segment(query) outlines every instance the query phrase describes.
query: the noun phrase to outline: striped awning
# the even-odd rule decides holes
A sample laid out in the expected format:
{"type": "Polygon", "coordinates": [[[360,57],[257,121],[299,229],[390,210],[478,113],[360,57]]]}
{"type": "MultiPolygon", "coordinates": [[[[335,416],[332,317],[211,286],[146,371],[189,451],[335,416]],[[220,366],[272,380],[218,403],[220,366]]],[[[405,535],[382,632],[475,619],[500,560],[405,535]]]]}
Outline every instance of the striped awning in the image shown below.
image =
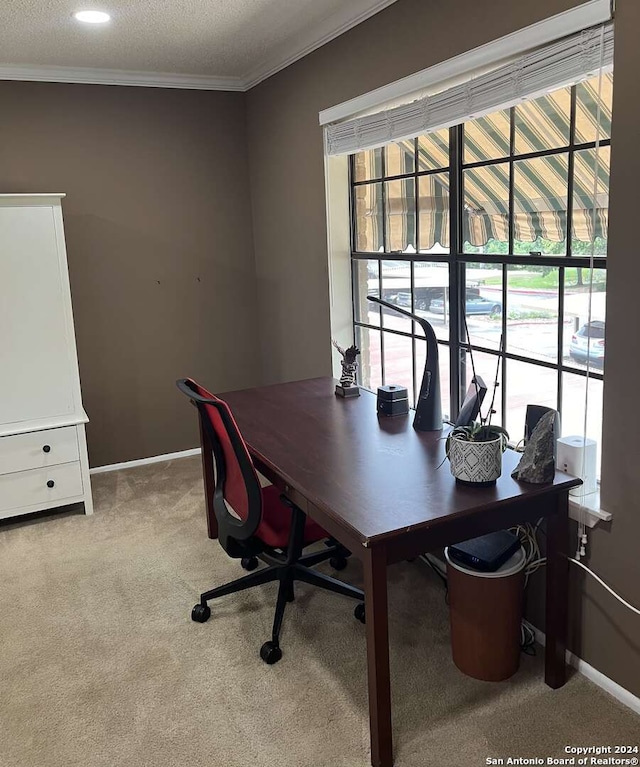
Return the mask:
{"type": "MultiPolygon", "coordinates": [[[[595,148],[576,151],[572,158],[565,152],[514,162],[514,240],[524,249],[541,250],[535,245],[540,238],[552,243],[565,243],[569,226],[573,240],[589,243],[596,237],[607,239],[610,147],[595,148]],[[571,223],[568,211],[570,164],[573,164],[572,204],[571,223]]],[[[464,164],[472,164],[498,160],[497,164],[483,165],[464,169],[464,239],[471,246],[482,247],[491,241],[509,242],[509,180],[510,120],[508,111],[500,111],[465,123],[464,164]]],[[[540,98],[519,104],[515,111],[515,154],[519,155],[563,148],[570,145],[571,88],[564,88],[540,98]]],[[[610,138],[613,75],[606,74],[579,84],[576,89],[574,144],[584,144],[610,138]]],[[[449,174],[445,172],[418,178],[419,251],[449,245],[449,174]]],[[[385,189],[387,213],[387,250],[397,251],[415,244],[415,189],[413,180],[388,181],[385,189]]],[[[380,188],[356,187],[356,213],[358,218],[364,215],[357,227],[359,249],[378,250],[382,244],[380,231],[374,220],[380,207],[380,188]]],[[[440,131],[418,140],[418,170],[430,170],[444,167],[448,162],[448,131],[440,131]]],[[[415,161],[413,140],[386,147],[387,175],[411,172],[415,161]]],[[[356,167],[363,178],[376,178],[374,164],[379,162],[379,149],[356,155],[356,167]]]]}

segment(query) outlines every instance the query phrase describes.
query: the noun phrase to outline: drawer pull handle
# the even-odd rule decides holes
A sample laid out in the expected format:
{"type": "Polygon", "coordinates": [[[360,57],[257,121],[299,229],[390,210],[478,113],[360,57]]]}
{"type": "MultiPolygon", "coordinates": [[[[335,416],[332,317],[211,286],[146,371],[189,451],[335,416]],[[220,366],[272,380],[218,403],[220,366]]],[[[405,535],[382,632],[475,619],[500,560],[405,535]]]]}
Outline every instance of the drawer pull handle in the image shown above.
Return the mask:
{"type": "Polygon", "coordinates": [[[56,483],[52,480],[48,480],[47,483],[46,482],[48,488],[53,488],[55,484],[56,483]]]}
{"type": "Polygon", "coordinates": [[[44,445],[42,449],[44,453],[49,453],[51,450],[51,446],[47,444],[48,445],[44,445]]]}

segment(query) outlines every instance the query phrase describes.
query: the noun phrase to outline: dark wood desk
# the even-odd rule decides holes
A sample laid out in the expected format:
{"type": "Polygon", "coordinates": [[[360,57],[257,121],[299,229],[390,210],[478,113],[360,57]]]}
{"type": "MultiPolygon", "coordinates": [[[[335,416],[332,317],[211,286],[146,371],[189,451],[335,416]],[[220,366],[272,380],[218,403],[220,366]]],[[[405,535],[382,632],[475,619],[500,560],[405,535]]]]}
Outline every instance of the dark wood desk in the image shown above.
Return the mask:
{"type": "MultiPolygon", "coordinates": [[[[495,487],[474,489],[458,486],[443,461],[445,447],[440,433],[415,432],[411,426],[414,415],[377,419],[375,395],[363,391],[360,398],[344,399],[334,396],[335,381],[328,377],[221,394],[231,407],[258,469],[292,500],[362,561],[364,568],[371,753],[373,767],[389,767],[393,764],[387,606],[386,566],[436,548],[524,522],[547,517],[546,663],[544,680],[554,689],[565,683],[565,642],[567,615],[568,562],[565,556],[568,543],[568,491],[580,482],[558,473],[552,485],[536,486],[517,483],[509,476],[520,457],[511,451],[505,453],[503,473],[495,487]]],[[[216,537],[216,518],[208,518],[210,537],[216,537]]]]}

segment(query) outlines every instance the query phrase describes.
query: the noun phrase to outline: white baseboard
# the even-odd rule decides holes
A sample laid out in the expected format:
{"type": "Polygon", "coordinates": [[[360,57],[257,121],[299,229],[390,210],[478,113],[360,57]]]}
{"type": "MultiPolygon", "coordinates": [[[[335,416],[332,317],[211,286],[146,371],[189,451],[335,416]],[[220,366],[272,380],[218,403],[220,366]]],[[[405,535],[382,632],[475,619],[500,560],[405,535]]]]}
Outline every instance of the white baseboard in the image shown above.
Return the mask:
{"type": "Polygon", "coordinates": [[[96,467],[90,469],[90,474],[95,474],[109,472],[137,467],[160,462],[167,461],[199,455],[201,451],[200,447],[187,450],[165,454],[119,463],[96,467]]]}
{"type": "MultiPolygon", "coordinates": [[[[580,658],[567,650],[566,653],[566,662],[591,681],[626,706],[640,715],[640,698],[636,696],[580,658]]],[[[536,641],[544,647],[546,638],[544,633],[530,624],[535,633],[536,641]]]]}

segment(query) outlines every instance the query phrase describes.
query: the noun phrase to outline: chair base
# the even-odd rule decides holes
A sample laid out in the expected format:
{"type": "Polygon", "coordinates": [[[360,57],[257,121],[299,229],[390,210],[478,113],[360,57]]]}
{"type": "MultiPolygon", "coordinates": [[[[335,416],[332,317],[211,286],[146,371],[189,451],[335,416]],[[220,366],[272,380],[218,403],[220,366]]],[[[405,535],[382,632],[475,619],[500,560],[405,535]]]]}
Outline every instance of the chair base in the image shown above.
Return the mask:
{"type": "MultiPolygon", "coordinates": [[[[349,553],[339,544],[331,544],[325,550],[302,556],[296,561],[270,565],[263,569],[256,570],[234,581],[201,594],[200,601],[192,610],[192,619],[197,622],[205,622],[210,617],[211,611],[207,603],[211,600],[270,582],[279,581],[279,586],[272,631],[272,639],[263,645],[259,653],[263,661],[270,665],[278,661],[282,656],[279,640],[286,604],[295,600],[294,582],[301,581],[346,597],[351,597],[361,602],[365,599],[363,591],[342,581],[311,569],[313,565],[328,560],[341,566],[335,569],[343,569],[349,553]]],[[[272,557],[263,558],[272,561],[272,557]]]]}

